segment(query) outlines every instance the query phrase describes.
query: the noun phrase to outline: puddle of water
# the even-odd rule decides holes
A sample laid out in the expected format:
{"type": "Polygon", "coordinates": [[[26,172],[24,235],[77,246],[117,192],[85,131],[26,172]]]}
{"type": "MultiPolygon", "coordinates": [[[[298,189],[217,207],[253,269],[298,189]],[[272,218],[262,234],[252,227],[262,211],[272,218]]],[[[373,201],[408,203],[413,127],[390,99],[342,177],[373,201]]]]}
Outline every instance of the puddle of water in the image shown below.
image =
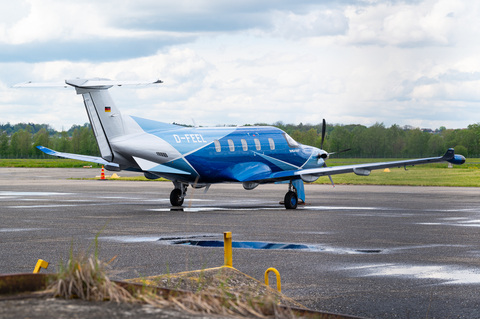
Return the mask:
{"type": "Polygon", "coordinates": [[[325,210],[380,210],[380,209],[384,210],[384,208],[372,207],[350,207],[322,206],[305,206],[304,209],[325,210]]]}
{"type": "Polygon", "coordinates": [[[136,198],[126,197],[118,196],[101,196],[96,198],[103,199],[128,199],[135,200],[139,198],[136,198]]]}
{"type": "Polygon", "coordinates": [[[174,240],[183,240],[191,238],[219,237],[219,234],[201,234],[197,235],[181,235],[165,237],[153,236],[140,236],[142,237],[134,236],[117,236],[101,237],[98,239],[129,243],[146,242],[164,242],[169,243],[174,240]]]}
{"type": "MultiPolygon", "coordinates": [[[[258,249],[263,249],[267,250],[274,249],[303,250],[310,250],[311,246],[307,245],[299,244],[272,243],[260,242],[241,242],[237,241],[232,243],[232,247],[235,248],[258,249]]],[[[174,242],[174,244],[195,246],[206,247],[224,247],[224,241],[201,241],[187,240],[185,241],[180,241],[174,242]]]]}
{"type": "Polygon", "coordinates": [[[46,192],[21,192],[5,191],[1,191],[0,194],[0,196],[47,196],[66,195],[71,195],[71,193],[66,193],[46,192]]]}
{"type": "Polygon", "coordinates": [[[277,207],[268,207],[246,208],[236,208],[216,207],[169,207],[171,208],[166,208],[148,209],[151,211],[155,211],[166,212],[170,211],[175,212],[173,211],[180,212],[197,212],[218,211],[249,211],[268,210],[276,208],[277,207]]]}
{"type": "Polygon", "coordinates": [[[436,225],[453,226],[474,227],[480,227],[480,220],[468,220],[468,218],[449,218],[451,219],[446,218],[442,218],[442,220],[446,220],[447,221],[442,223],[440,222],[432,222],[416,223],[419,225],[436,225]]]}
{"type": "Polygon", "coordinates": [[[6,206],[9,208],[50,208],[61,207],[65,207],[78,206],[76,205],[32,205],[28,206],[6,206]]]}
{"type": "Polygon", "coordinates": [[[381,253],[382,251],[383,250],[371,249],[361,249],[359,250],[355,250],[356,252],[363,253],[371,253],[369,254],[376,253],[381,253]]]}
{"type": "MultiPolygon", "coordinates": [[[[375,254],[384,253],[388,250],[378,249],[356,249],[338,248],[322,246],[318,244],[302,244],[282,243],[260,242],[232,241],[232,247],[235,248],[272,250],[270,249],[283,250],[302,250],[306,252],[321,252],[337,254],[375,254]]],[[[202,247],[223,247],[224,243],[223,240],[201,240],[201,238],[214,238],[220,236],[217,234],[196,234],[194,235],[176,235],[160,237],[158,236],[118,236],[100,237],[101,240],[108,240],[127,243],[156,242],[163,244],[167,244],[202,247]]]]}
{"type": "Polygon", "coordinates": [[[158,241],[158,236],[146,237],[123,236],[122,236],[118,236],[114,237],[102,237],[98,239],[106,240],[110,240],[120,242],[130,243],[143,242],[153,242],[158,241]]]}
{"type": "Polygon", "coordinates": [[[0,228],[0,232],[13,232],[28,231],[32,231],[43,230],[43,228],[0,228]]]}
{"type": "Polygon", "coordinates": [[[452,267],[444,266],[423,266],[401,265],[383,264],[381,265],[375,265],[364,267],[359,267],[356,269],[368,269],[368,273],[363,276],[383,276],[406,277],[411,277],[419,279],[437,279],[445,282],[442,284],[480,284],[480,274],[469,269],[452,269],[452,267]]]}
{"type": "Polygon", "coordinates": [[[480,227],[480,224],[456,224],[458,225],[454,225],[452,226],[456,226],[471,227],[480,227]]]}

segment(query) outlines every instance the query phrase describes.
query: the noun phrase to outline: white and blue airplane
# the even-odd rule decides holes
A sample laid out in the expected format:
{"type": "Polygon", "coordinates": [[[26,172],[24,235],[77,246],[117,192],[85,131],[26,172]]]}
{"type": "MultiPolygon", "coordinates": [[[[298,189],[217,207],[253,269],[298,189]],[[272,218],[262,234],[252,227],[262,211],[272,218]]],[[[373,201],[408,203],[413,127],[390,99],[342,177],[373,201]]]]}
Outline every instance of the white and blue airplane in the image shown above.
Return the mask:
{"type": "Polygon", "coordinates": [[[304,182],[313,182],[321,176],[328,176],[333,183],[331,175],[349,173],[368,176],[372,170],[441,162],[448,162],[454,164],[464,164],[465,156],[455,154],[453,149],[448,149],[444,156],[399,161],[328,167],[326,161],[332,153],[322,150],[326,125],[323,120],[322,140],[320,148],[299,144],[284,131],[270,126],[238,127],[185,127],[133,116],[122,115],[111,98],[108,89],[114,86],[160,84],[160,80],[149,82],[123,81],[113,81],[101,78],[85,79],[77,78],[58,83],[35,83],[29,82],[18,84],[12,87],[49,87],[53,86],[74,87],[77,93],[82,95],[88,116],[102,157],[98,157],[58,152],[42,146],[37,147],[48,155],[103,164],[107,170],[113,171],[128,170],[141,172],[149,179],[165,178],[173,182],[174,188],[170,195],[170,201],[173,206],[182,206],[188,186],[208,189],[212,183],[241,183],[246,190],[254,190],[259,184],[276,183],[288,183],[288,190],[283,201],[286,209],[295,209],[299,203],[305,203],[304,182]]]}

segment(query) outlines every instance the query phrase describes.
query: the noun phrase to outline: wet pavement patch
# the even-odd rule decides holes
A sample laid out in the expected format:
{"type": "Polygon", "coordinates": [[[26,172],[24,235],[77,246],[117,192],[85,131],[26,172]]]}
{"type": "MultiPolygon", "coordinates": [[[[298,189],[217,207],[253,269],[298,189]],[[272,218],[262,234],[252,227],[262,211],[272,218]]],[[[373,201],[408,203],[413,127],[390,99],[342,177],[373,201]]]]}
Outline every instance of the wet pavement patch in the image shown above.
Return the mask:
{"type": "Polygon", "coordinates": [[[440,281],[443,284],[480,284],[480,274],[477,268],[453,268],[445,265],[413,265],[391,264],[375,264],[371,265],[361,266],[351,268],[363,273],[362,276],[383,276],[400,277],[422,279],[431,279],[440,281]]]}
{"type": "Polygon", "coordinates": [[[0,228],[0,232],[12,232],[29,231],[33,231],[44,230],[44,228],[0,228]]]}
{"type": "Polygon", "coordinates": [[[382,251],[383,250],[373,249],[359,249],[355,250],[356,252],[363,253],[381,253],[382,251]]]}
{"type": "Polygon", "coordinates": [[[130,243],[151,242],[162,242],[168,244],[172,243],[172,241],[179,240],[184,240],[193,238],[198,239],[196,238],[201,238],[218,237],[218,234],[197,234],[193,235],[177,235],[158,237],[160,236],[115,236],[101,237],[98,239],[120,242],[130,243]]]}
{"type": "MultiPolygon", "coordinates": [[[[233,248],[258,249],[263,249],[267,250],[274,249],[297,250],[313,250],[314,247],[308,245],[298,244],[273,243],[259,242],[246,242],[236,241],[231,243],[233,248]]],[[[183,240],[181,241],[174,242],[174,244],[194,246],[207,247],[224,247],[224,241],[196,240],[183,240]]],[[[315,250],[320,250],[320,249],[315,247],[315,250]]]]}

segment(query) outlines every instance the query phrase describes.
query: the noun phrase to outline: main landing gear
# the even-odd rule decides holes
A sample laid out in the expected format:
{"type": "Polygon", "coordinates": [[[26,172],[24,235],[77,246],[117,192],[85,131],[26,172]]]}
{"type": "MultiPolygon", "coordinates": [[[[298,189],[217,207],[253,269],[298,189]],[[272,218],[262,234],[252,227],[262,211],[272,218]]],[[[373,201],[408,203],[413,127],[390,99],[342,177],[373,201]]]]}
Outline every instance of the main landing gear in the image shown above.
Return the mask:
{"type": "Polygon", "coordinates": [[[188,184],[184,184],[179,182],[173,182],[175,187],[172,191],[170,195],[170,202],[172,206],[182,206],[186,195],[188,184]]]}

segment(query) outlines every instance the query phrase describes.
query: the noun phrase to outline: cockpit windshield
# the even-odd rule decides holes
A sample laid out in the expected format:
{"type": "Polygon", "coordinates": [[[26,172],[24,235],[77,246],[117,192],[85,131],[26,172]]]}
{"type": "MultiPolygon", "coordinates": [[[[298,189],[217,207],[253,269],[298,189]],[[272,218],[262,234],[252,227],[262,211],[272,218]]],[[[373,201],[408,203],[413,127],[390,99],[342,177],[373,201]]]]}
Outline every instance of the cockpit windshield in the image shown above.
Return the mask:
{"type": "Polygon", "coordinates": [[[288,144],[291,148],[298,148],[299,146],[298,142],[297,142],[290,136],[286,133],[283,134],[288,144]]]}

